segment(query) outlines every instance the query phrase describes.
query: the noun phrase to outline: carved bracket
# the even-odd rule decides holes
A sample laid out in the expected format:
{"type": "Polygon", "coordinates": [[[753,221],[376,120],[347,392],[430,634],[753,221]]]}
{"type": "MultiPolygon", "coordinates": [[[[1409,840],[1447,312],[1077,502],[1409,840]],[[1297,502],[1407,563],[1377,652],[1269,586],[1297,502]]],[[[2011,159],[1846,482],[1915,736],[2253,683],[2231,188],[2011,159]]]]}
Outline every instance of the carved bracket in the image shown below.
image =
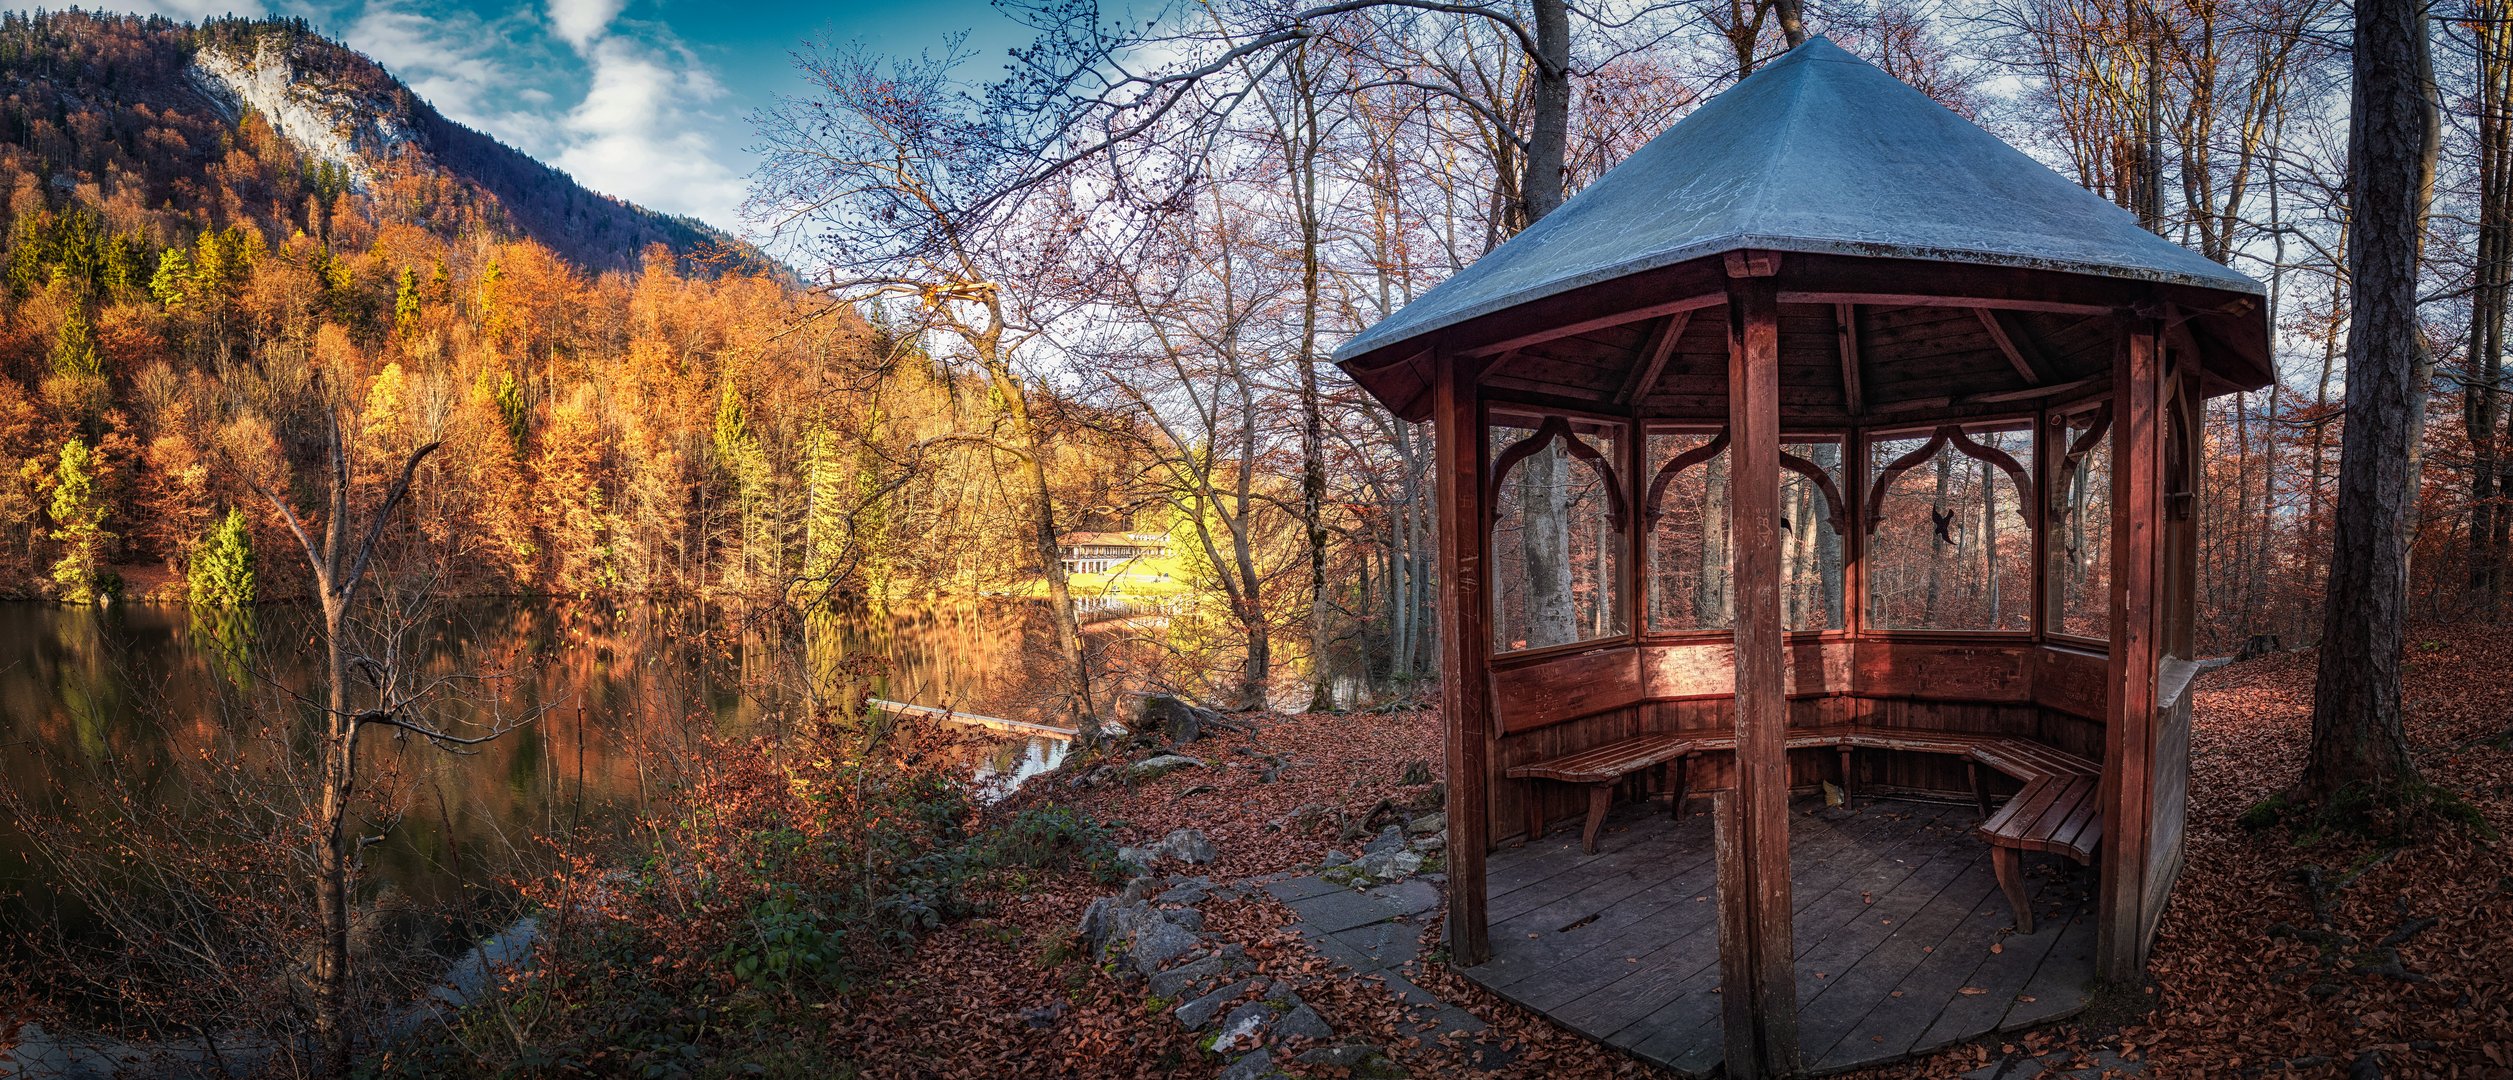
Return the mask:
{"type": "Polygon", "coordinates": [[[2074,510],[2066,500],[2084,460],[2107,434],[2112,423],[2113,405],[2107,400],[2098,406],[2086,431],[2070,442],[2059,465],[2048,513],[2050,522],[2055,526],[2065,522],[2074,510]]]}
{"type": "Polygon", "coordinates": [[[1562,440],[1570,456],[1585,462],[1598,471],[1607,496],[1610,526],[1618,532],[1625,530],[1628,509],[1617,472],[1605,456],[1574,434],[1566,418],[1558,414],[1546,417],[1532,434],[1508,447],[1495,461],[1484,501],[1488,528],[1504,481],[1516,465],[1544,449],[1555,440],[1562,440]]]}
{"type": "MultiPolygon", "coordinates": [[[[1949,446],[1968,457],[1997,467],[2011,479],[2020,494],[2020,506],[2033,506],[2037,489],[2028,473],[2016,459],[1999,448],[1974,441],[1957,425],[1945,425],[1934,430],[1927,441],[1914,450],[1899,457],[1879,471],[1868,494],[1866,526],[1871,535],[1880,523],[1883,498],[1893,482],[1910,469],[1929,460],[1949,446]]],[[[2027,526],[2033,526],[2032,515],[2027,514],[2027,526]]]]}
{"type": "Polygon", "coordinates": [[[1643,529],[1653,529],[1663,513],[1657,508],[1664,491],[1674,478],[1686,469],[1710,460],[1727,447],[1730,440],[1730,432],[1723,428],[1710,442],[1678,455],[1661,467],[1654,477],[1646,494],[1643,506],[1643,529]]]}
{"type": "MultiPolygon", "coordinates": [[[[1706,462],[1715,457],[1730,444],[1730,431],[1724,427],[1711,441],[1680,454],[1663,465],[1655,475],[1645,496],[1642,519],[1644,529],[1652,529],[1663,515],[1659,507],[1664,492],[1674,479],[1687,469],[1706,462]]],[[[1783,467],[1806,477],[1816,485],[1826,502],[1827,520],[1837,535],[1846,536],[1848,531],[1845,499],[1831,475],[1819,465],[1783,451],[1779,455],[1779,462],[1783,467]]]]}

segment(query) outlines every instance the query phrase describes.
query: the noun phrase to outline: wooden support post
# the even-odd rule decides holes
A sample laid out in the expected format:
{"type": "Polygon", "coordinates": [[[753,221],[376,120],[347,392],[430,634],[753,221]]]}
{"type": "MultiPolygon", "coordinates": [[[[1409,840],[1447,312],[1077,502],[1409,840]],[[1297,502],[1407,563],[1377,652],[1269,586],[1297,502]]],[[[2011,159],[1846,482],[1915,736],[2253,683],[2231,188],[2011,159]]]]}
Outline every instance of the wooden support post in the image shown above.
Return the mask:
{"type": "Polygon", "coordinates": [[[2144,942],[2140,927],[2147,850],[2155,694],[2162,649],[2163,444],[2168,392],[2156,320],[2141,318],[2124,323],[2115,352],[2112,482],[2113,512],[2110,591],[2111,648],[2107,676],[2109,686],[2100,802],[2106,821],[2099,862],[2097,975],[2108,981],[2132,985],[2144,974],[2144,942]]]}
{"type": "Polygon", "coordinates": [[[1722,941],[1727,1076],[1786,1076],[1798,1071],[1789,865],[1786,664],[1780,589],[1779,486],[1778,289],[1769,269],[1730,256],[1730,331],[1729,396],[1731,443],[1732,594],[1734,601],[1735,786],[1730,828],[1735,856],[1721,862],[1722,927],[1734,926],[1736,941],[1722,941]]]}
{"type": "Polygon", "coordinates": [[[1447,924],[1453,955],[1462,967],[1489,960],[1485,868],[1489,846],[1492,785],[1488,663],[1488,608],[1484,575],[1484,436],[1476,392],[1480,362],[1435,353],[1434,421],[1441,577],[1439,610],[1442,657],[1442,697],[1450,837],[1447,852],[1449,879],[1447,924]]]}

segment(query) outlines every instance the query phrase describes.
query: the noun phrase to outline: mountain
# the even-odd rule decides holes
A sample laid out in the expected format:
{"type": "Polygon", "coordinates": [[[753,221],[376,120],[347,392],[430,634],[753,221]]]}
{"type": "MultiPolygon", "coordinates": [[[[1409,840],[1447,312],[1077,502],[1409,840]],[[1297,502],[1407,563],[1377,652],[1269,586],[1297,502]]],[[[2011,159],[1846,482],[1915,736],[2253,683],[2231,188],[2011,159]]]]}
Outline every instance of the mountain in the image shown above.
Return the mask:
{"type": "Polygon", "coordinates": [[[111,228],[171,244],[184,234],[250,222],[279,238],[298,230],[330,238],[346,213],[363,235],[388,225],[414,225],[450,239],[482,230],[499,239],[529,238],[586,270],[635,269],[649,246],[660,244],[688,263],[757,260],[755,251],[699,221],[649,210],[584,188],[564,173],[444,116],[369,58],[311,31],[301,19],[213,19],[196,27],[165,18],[73,12],[0,15],[0,192],[10,219],[73,202],[103,214],[111,228]]]}

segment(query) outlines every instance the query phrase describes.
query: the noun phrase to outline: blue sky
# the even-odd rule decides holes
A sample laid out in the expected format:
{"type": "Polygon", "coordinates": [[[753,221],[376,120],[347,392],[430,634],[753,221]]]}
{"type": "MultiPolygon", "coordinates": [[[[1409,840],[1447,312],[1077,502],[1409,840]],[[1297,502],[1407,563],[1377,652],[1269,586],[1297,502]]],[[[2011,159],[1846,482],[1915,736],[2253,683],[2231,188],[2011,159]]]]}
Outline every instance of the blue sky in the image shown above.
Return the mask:
{"type": "Polygon", "coordinates": [[[223,13],[295,15],[379,60],[443,112],[561,168],[596,190],[735,230],[754,140],[746,117],[801,87],[791,71],[787,52],[806,38],[863,41],[883,51],[910,54],[939,46],[951,32],[970,31],[971,76],[990,77],[1005,50],[1028,39],[1025,29],[981,0],[891,0],[887,2],[757,3],[744,0],[548,0],[522,5],[443,0],[110,0],[94,5],[194,19],[223,13]]]}

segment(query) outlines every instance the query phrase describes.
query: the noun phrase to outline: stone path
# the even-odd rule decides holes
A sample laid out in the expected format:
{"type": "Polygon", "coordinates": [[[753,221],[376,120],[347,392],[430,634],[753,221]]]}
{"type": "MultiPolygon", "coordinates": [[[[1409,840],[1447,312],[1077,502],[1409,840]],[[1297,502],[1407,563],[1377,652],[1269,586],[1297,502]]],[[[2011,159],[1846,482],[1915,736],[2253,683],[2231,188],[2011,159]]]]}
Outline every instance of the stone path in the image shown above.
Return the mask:
{"type": "Polygon", "coordinates": [[[1417,985],[1408,977],[1419,957],[1424,929],[1443,901],[1436,873],[1357,890],[1311,875],[1278,880],[1263,885],[1267,892],[1288,905],[1299,918],[1297,929],[1322,955],[1346,969],[1356,979],[1380,984],[1404,1005],[1409,1018],[1426,1042],[1454,1036],[1462,1041],[1469,1057],[1487,1070],[1506,1065],[1512,1056],[1481,1020],[1417,985]]]}

